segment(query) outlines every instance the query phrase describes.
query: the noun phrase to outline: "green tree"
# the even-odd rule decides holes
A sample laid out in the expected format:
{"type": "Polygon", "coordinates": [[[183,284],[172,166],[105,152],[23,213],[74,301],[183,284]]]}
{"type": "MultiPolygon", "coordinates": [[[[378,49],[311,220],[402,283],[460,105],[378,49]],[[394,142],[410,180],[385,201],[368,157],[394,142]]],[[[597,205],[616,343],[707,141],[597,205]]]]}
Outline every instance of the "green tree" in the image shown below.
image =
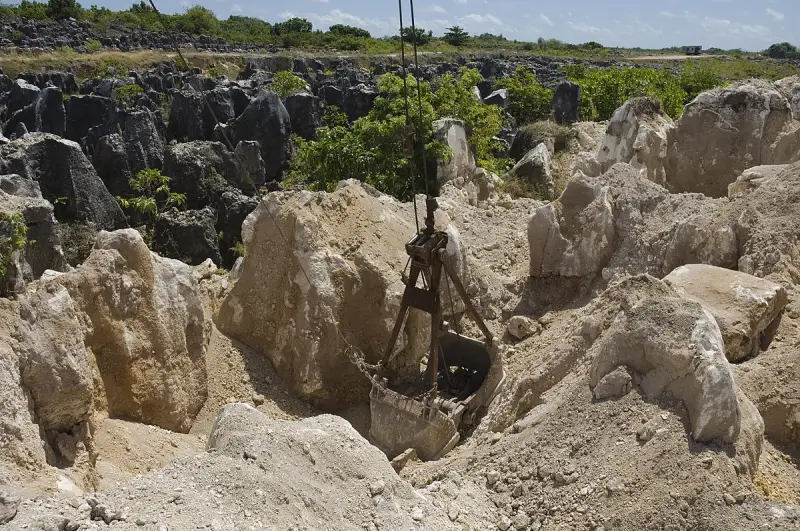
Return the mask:
{"type": "Polygon", "coordinates": [[[81,11],[80,5],[74,0],[48,0],[46,12],[48,17],[57,20],[62,20],[70,18],[77,18],[81,11]]]}
{"type": "Polygon", "coordinates": [[[0,280],[4,279],[13,260],[13,253],[18,250],[24,248],[28,243],[26,236],[28,228],[22,217],[19,213],[12,214],[8,214],[0,212],[0,280]]]}
{"type": "Polygon", "coordinates": [[[447,29],[443,37],[445,41],[453,46],[460,46],[464,45],[468,41],[469,35],[464,29],[458,26],[454,26],[447,29]]]}
{"type": "Polygon", "coordinates": [[[795,46],[787,42],[777,43],[770,46],[765,53],[768,57],[780,59],[800,59],[800,50],[795,46]]]}
{"type": "Polygon", "coordinates": [[[48,18],[48,4],[27,0],[22,0],[17,9],[17,14],[22,17],[37,20],[43,20],[48,18]]]}
{"type": "Polygon", "coordinates": [[[337,24],[330,26],[329,31],[330,33],[338,35],[354,37],[359,38],[371,38],[370,33],[366,30],[356,27],[345,25],[340,24],[337,24]]]}
{"type": "Polygon", "coordinates": [[[217,32],[219,28],[219,22],[212,11],[202,6],[197,5],[190,8],[183,14],[175,17],[175,28],[186,33],[198,35],[201,34],[213,34],[217,32]]]}
{"type": "Polygon", "coordinates": [[[309,33],[313,31],[313,26],[311,22],[304,18],[293,17],[283,22],[274,24],[272,28],[274,35],[285,35],[295,33],[309,33]]]}
{"type": "Polygon", "coordinates": [[[408,26],[403,29],[403,38],[406,42],[413,43],[421,46],[427,44],[432,40],[433,36],[432,31],[427,31],[421,28],[417,28],[414,30],[408,26]]]}
{"type": "Polygon", "coordinates": [[[153,11],[152,7],[149,3],[144,0],[140,0],[138,3],[134,2],[131,7],[129,11],[136,13],[147,13],[153,11]]]}

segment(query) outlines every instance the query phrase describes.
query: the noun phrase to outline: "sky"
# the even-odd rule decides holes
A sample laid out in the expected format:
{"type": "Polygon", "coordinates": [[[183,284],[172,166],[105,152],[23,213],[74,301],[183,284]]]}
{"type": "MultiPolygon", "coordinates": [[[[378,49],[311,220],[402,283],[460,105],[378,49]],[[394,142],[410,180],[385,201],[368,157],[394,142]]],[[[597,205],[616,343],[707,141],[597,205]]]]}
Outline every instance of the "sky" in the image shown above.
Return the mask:
{"type": "MultiPolygon", "coordinates": [[[[554,38],[573,43],[596,41],[607,46],[654,48],[688,45],[728,49],[761,50],[776,42],[788,41],[800,45],[800,0],[572,0],[563,2],[536,0],[415,0],[416,27],[429,29],[439,36],[450,26],[459,25],[471,34],[489,33],[502,34],[505,38],[529,41],[543,38],[554,38]]],[[[398,3],[391,0],[154,0],[163,12],[177,13],[196,3],[211,8],[220,19],[232,15],[247,15],[274,22],[297,16],[309,19],[316,29],[325,29],[334,23],[362,27],[377,37],[398,34],[398,3]]],[[[95,0],[91,2],[115,9],[125,9],[133,2],[127,0],[95,0]]],[[[404,4],[404,19],[407,25],[410,16],[408,0],[402,0],[404,4]]]]}

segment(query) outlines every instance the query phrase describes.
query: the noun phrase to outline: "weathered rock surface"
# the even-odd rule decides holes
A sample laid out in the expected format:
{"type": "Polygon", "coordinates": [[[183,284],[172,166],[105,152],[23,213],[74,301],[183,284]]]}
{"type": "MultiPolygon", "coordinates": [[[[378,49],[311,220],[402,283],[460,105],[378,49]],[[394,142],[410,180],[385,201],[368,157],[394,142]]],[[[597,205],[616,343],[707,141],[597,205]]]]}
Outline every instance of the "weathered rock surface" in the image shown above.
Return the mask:
{"type": "Polygon", "coordinates": [[[559,198],[555,201],[536,210],[528,225],[528,238],[530,250],[530,275],[536,277],[558,276],[567,277],[581,277],[594,274],[601,270],[610,259],[614,244],[615,232],[610,192],[601,181],[583,176],[572,179],[559,198]]]}
{"type": "Polygon", "coordinates": [[[616,110],[607,127],[606,135],[597,157],[601,172],[605,172],[617,163],[628,163],[640,170],[645,178],[662,185],[666,185],[666,176],[664,165],[667,154],[667,145],[670,132],[674,127],[672,120],[663,112],[658,101],[647,98],[635,98],[626,102],[623,106],[616,110]]]}
{"type": "Polygon", "coordinates": [[[279,97],[273,92],[262,91],[248,106],[242,114],[236,121],[233,142],[235,145],[244,140],[253,140],[259,142],[267,180],[279,179],[282,172],[288,164],[291,151],[291,138],[292,128],[289,114],[279,97]]]}
{"type": "Polygon", "coordinates": [[[507,108],[509,101],[509,95],[507,89],[499,89],[494,91],[483,99],[484,104],[496,105],[504,109],[507,108]]]}
{"type": "Polygon", "coordinates": [[[523,181],[531,185],[535,191],[545,199],[550,199],[554,197],[555,187],[552,174],[550,153],[545,144],[540,143],[526,154],[504,177],[504,179],[514,179],[523,181]]]}
{"type": "Polygon", "coordinates": [[[433,136],[437,141],[451,150],[450,160],[437,162],[437,178],[440,184],[460,178],[464,180],[470,178],[476,169],[475,159],[470,149],[463,121],[447,118],[434,121],[433,126],[433,136]]]}
{"type": "Polygon", "coordinates": [[[773,85],[765,81],[753,80],[736,83],[728,87],[715,89],[701,94],[687,106],[683,115],[676,123],[674,131],[670,134],[666,167],[668,187],[675,192],[699,192],[712,197],[723,197],[727,195],[727,187],[746,169],[754,166],[791,163],[800,155],[800,128],[793,120],[792,110],[788,101],[773,85]]]}
{"type": "Polygon", "coordinates": [[[134,175],[130,168],[126,143],[121,135],[115,133],[101,137],[92,153],[92,165],[110,193],[116,197],[130,197],[134,194],[129,182],[134,175]]]}
{"type": "Polygon", "coordinates": [[[9,216],[20,215],[20,220],[27,228],[26,237],[27,245],[13,254],[5,278],[6,287],[15,292],[21,292],[24,283],[38,278],[48,269],[59,271],[65,269],[66,263],[62,250],[58,226],[53,214],[53,206],[42,198],[38,183],[24,178],[18,175],[0,175],[0,212],[9,216]]]}
{"type": "Polygon", "coordinates": [[[557,85],[553,95],[553,108],[554,118],[557,123],[564,125],[570,125],[580,120],[580,86],[574,82],[565,81],[557,85]]]}
{"type": "Polygon", "coordinates": [[[164,146],[155,124],[155,118],[152,112],[145,108],[140,107],[126,115],[123,136],[127,153],[128,163],[131,172],[134,176],[140,171],[147,169],[161,169],[164,158],[164,146]]]}
{"type": "Polygon", "coordinates": [[[63,213],[71,219],[79,221],[93,221],[99,228],[110,229],[126,227],[127,223],[118,203],[108,191],[89,161],[83,153],[77,143],[46,133],[31,133],[0,148],[0,170],[5,173],[14,173],[38,182],[44,197],[52,202],[60,198],[65,198],[63,213]]]}
{"type": "Polygon", "coordinates": [[[206,396],[206,370],[204,357],[210,330],[204,314],[197,284],[189,265],[151,253],[138,233],[131,229],[110,232],[100,232],[94,249],[84,264],[72,271],[52,278],[45,283],[47,289],[60,285],[67,289],[77,309],[85,315],[80,321],[86,325],[84,344],[95,360],[100,377],[98,392],[110,415],[153,424],[175,431],[188,431],[206,396]]]}
{"type": "Polygon", "coordinates": [[[300,92],[287,97],[285,101],[285,106],[289,115],[292,129],[294,133],[307,140],[313,139],[316,135],[316,130],[321,124],[322,107],[319,97],[313,95],[306,92],[300,92]]]}
{"type": "Polygon", "coordinates": [[[788,298],[785,288],[778,284],[744,273],[702,264],[689,264],[676,269],[663,279],[669,283],[684,297],[700,304],[713,315],[721,331],[725,344],[725,352],[729,361],[736,362],[755,357],[761,351],[762,338],[766,342],[772,338],[762,336],[771,328],[787,303],[788,298]]]}
{"type": "Polygon", "coordinates": [[[775,86],[780,93],[787,99],[791,107],[794,119],[796,120],[800,120],[800,76],[792,76],[776,81],[775,86]]]}
{"type": "MultiPolygon", "coordinates": [[[[360,349],[371,364],[381,358],[398,310],[403,287],[399,276],[407,259],[403,245],[415,229],[410,209],[389,197],[369,191],[357,183],[345,183],[334,193],[271,193],[247,219],[242,230],[246,253],[238,280],[224,302],[216,322],[220,330],[242,341],[270,358],[278,373],[295,393],[328,410],[335,410],[366,397],[368,382],[347,357],[348,343],[360,349]],[[282,239],[276,223],[288,241],[282,239]]],[[[401,334],[391,370],[404,374],[418,371],[418,361],[424,353],[429,319],[412,313],[401,334]]],[[[447,251],[464,282],[464,247],[455,239],[447,251]]]]}
{"type": "Polygon", "coordinates": [[[211,259],[217,265],[221,264],[221,259],[217,234],[215,227],[217,215],[209,206],[201,210],[194,210],[180,211],[174,208],[158,215],[154,225],[152,246],[153,250],[163,256],[180,260],[190,265],[198,265],[207,259],[211,259]]]}

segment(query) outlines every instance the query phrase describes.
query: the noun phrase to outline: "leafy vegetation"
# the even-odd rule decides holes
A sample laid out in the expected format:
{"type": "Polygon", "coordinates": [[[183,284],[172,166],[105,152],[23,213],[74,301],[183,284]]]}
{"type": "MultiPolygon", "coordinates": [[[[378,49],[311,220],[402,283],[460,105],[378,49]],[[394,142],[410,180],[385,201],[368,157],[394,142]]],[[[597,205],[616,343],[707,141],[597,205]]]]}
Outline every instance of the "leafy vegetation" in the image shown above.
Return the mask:
{"type": "Polygon", "coordinates": [[[800,59],[800,50],[795,46],[787,42],[777,43],[770,46],[765,53],[768,57],[779,59],[800,59]]]}
{"type": "Polygon", "coordinates": [[[119,87],[112,90],[112,99],[117,105],[125,109],[128,109],[134,106],[136,99],[145,92],[141,86],[134,84],[130,84],[119,87]]]}
{"type": "Polygon", "coordinates": [[[454,26],[449,28],[448,28],[443,37],[443,40],[449,44],[457,47],[465,45],[468,42],[469,34],[460,27],[458,26],[454,26]]]}
{"type": "Polygon", "coordinates": [[[508,161],[496,159],[492,154],[495,147],[493,137],[498,134],[503,124],[502,112],[498,107],[484,104],[473,96],[472,87],[483,78],[475,69],[462,68],[457,77],[449,73],[439,80],[434,90],[427,82],[418,83],[414,76],[408,76],[406,84],[399,75],[387,74],[380,78],[378,88],[383,96],[378,97],[368,115],[357,120],[349,127],[341,112],[329,111],[323,118],[324,126],[318,129],[316,139],[311,141],[298,140],[290,180],[295,183],[305,183],[313,189],[332,190],[340,180],[350,178],[360,179],[385,192],[401,198],[409,198],[412,191],[411,178],[417,179],[414,185],[418,191],[425,189],[423,162],[445,160],[450,154],[447,148],[433,139],[433,120],[449,116],[463,120],[469,136],[471,146],[483,167],[500,169],[508,166],[508,161]],[[406,124],[406,95],[409,99],[408,112],[416,140],[411,153],[407,153],[407,140],[411,131],[406,124]],[[417,88],[421,94],[421,109],[417,102],[417,88]]]}
{"type": "Polygon", "coordinates": [[[27,237],[27,226],[19,213],[9,214],[0,212],[0,279],[3,279],[6,275],[13,259],[13,253],[18,250],[23,248],[28,244],[27,237]]]}
{"type": "Polygon", "coordinates": [[[553,91],[539,84],[534,74],[521,65],[512,76],[499,80],[498,87],[507,89],[509,94],[509,104],[508,111],[520,125],[546,119],[550,116],[552,108],[553,91]]]}
{"type": "Polygon", "coordinates": [[[300,91],[305,87],[306,83],[303,79],[293,74],[289,71],[279,71],[274,75],[270,89],[280,96],[281,100],[300,91]]]}
{"type": "Polygon", "coordinates": [[[158,169],[147,169],[139,172],[128,181],[133,193],[140,194],[130,198],[116,197],[122,208],[129,208],[154,219],[160,212],[173,206],[179,207],[184,205],[186,201],[185,195],[171,192],[169,188],[170,177],[162,175],[158,169]]]}

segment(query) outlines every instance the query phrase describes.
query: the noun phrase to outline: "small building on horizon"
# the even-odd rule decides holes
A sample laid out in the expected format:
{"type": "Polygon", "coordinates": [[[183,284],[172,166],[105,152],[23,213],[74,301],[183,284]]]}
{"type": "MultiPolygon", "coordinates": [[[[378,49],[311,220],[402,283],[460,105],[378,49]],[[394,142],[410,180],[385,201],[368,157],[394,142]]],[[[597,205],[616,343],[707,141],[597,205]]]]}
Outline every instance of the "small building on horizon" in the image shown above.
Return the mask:
{"type": "Polygon", "coordinates": [[[702,46],[697,45],[699,46],[683,46],[682,49],[684,54],[687,55],[700,55],[702,51],[702,46]]]}

